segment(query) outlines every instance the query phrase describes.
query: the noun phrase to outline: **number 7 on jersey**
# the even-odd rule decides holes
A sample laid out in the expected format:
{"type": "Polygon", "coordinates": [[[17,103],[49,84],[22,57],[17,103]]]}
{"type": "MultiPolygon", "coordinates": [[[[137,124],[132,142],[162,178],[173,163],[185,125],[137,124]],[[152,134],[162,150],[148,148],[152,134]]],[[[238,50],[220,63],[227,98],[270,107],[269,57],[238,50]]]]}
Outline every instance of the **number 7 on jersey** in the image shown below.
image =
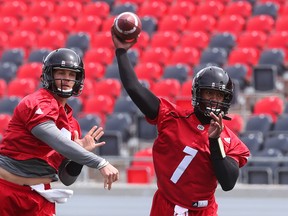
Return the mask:
{"type": "Polygon", "coordinates": [[[177,167],[172,176],[170,179],[172,182],[176,184],[179,179],[182,175],[193,159],[196,155],[198,151],[190,147],[186,146],[183,151],[185,153],[189,155],[186,155],[177,167]]]}

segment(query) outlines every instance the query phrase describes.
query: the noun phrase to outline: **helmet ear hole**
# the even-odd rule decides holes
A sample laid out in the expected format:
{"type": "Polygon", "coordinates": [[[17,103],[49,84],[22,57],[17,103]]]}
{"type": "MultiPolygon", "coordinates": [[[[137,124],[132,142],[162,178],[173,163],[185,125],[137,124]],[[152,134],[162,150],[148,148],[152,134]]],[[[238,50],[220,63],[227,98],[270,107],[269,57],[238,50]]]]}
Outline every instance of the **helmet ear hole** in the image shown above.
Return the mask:
{"type": "Polygon", "coordinates": [[[61,97],[67,98],[71,96],[77,96],[81,94],[83,88],[85,76],[85,72],[82,60],[76,52],[71,49],[65,48],[60,48],[49,53],[43,62],[43,66],[42,71],[41,80],[43,87],[56,94],[61,97]],[[76,78],[74,81],[75,83],[71,91],[67,92],[60,90],[56,87],[55,80],[53,74],[54,68],[72,70],[76,72],[76,78]]]}

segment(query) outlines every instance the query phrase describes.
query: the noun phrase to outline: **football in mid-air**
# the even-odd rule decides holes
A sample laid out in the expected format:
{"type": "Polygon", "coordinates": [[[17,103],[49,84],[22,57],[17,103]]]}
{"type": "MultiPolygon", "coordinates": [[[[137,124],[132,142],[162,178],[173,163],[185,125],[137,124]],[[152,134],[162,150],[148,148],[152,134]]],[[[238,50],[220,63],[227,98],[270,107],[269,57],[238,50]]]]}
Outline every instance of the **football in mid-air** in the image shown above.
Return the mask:
{"type": "Polygon", "coordinates": [[[142,24],[140,18],[135,14],[131,12],[124,12],[120,14],[115,18],[112,29],[116,36],[122,40],[125,41],[133,40],[138,37],[142,29],[142,24]]]}

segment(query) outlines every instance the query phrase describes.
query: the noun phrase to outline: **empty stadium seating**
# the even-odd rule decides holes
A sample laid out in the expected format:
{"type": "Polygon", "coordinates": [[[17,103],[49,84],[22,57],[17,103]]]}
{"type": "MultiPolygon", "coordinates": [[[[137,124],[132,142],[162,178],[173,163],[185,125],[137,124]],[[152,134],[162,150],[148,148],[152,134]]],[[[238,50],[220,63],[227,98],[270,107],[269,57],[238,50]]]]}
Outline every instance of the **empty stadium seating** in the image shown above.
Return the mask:
{"type": "MultiPolygon", "coordinates": [[[[130,110],[117,105],[117,100],[121,96],[128,96],[121,86],[110,29],[116,15],[124,11],[132,11],[138,14],[142,22],[142,32],[136,44],[127,52],[140,81],[148,88],[159,96],[168,97],[178,105],[191,110],[191,89],[193,76],[201,69],[209,65],[223,66],[235,83],[235,91],[244,101],[244,105],[233,104],[231,110],[246,117],[240,125],[230,121],[228,125],[247,145],[253,155],[272,157],[268,153],[260,152],[264,149],[266,138],[287,134],[287,120],[284,114],[287,95],[288,53],[288,4],[283,0],[247,0],[243,1],[225,0],[210,1],[164,0],[160,1],[120,0],[93,1],[85,0],[72,1],[44,0],[37,1],[33,0],[25,1],[1,1],[0,16],[0,116],[8,112],[10,116],[20,98],[38,88],[42,62],[49,52],[60,47],[69,47],[77,51],[84,61],[86,71],[85,84],[82,95],[76,99],[69,99],[69,103],[74,109],[74,116],[78,118],[98,113],[103,127],[114,110],[130,110]],[[264,102],[260,106],[257,101],[264,96],[277,95],[283,95],[283,104],[264,102]],[[256,114],[268,114],[272,116],[272,121],[267,118],[267,125],[258,119],[255,124],[252,120],[256,114]],[[84,43],[72,40],[70,35],[82,35],[86,35],[84,43]],[[24,87],[18,82],[20,78],[27,81],[24,87]],[[244,100],[251,97],[257,98],[252,103],[244,100]],[[162,86],[168,80],[175,85],[162,86]],[[37,81],[33,84],[26,80],[31,78],[37,81]],[[250,89],[256,95],[251,95],[250,89]]],[[[135,122],[135,133],[126,133],[125,137],[109,130],[102,140],[113,143],[100,148],[98,154],[103,155],[120,156],[123,149],[127,147],[126,142],[131,136],[151,143],[158,136],[156,127],[147,123],[144,116],[138,115],[135,122]]],[[[251,166],[244,173],[245,183],[288,184],[288,169],[284,163],[272,169],[268,166],[251,166]]],[[[135,165],[127,168],[127,183],[152,183],[151,167],[143,167],[135,165]]]]}

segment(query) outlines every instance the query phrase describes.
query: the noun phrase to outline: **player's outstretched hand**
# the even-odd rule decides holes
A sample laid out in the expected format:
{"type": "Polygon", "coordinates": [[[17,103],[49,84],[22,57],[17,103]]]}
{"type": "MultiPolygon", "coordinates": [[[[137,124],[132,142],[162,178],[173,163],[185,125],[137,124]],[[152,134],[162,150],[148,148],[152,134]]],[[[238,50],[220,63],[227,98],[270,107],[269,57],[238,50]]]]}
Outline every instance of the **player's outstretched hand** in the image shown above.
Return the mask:
{"type": "Polygon", "coordinates": [[[124,41],[118,38],[115,34],[111,28],[111,30],[112,40],[116,49],[119,48],[124,48],[126,50],[130,49],[137,41],[137,38],[131,41],[124,41]]]}
{"type": "Polygon", "coordinates": [[[105,142],[98,142],[101,137],[103,136],[104,132],[102,127],[93,126],[90,130],[83,138],[84,139],[79,139],[79,135],[77,131],[74,132],[74,141],[87,150],[91,152],[95,150],[96,148],[105,144],[105,142]]]}
{"type": "Polygon", "coordinates": [[[210,123],[210,125],[208,131],[209,138],[219,138],[224,126],[223,127],[222,114],[220,114],[217,116],[212,112],[211,111],[210,115],[212,119],[210,123]]]}
{"type": "Polygon", "coordinates": [[[110,190],[112,187],[112,183],[118,180],[119,180],[119,172],[114,166],[109,163],[108,165],[100,169],[100,172],[104,178],[104,188],[110,190]]]}

